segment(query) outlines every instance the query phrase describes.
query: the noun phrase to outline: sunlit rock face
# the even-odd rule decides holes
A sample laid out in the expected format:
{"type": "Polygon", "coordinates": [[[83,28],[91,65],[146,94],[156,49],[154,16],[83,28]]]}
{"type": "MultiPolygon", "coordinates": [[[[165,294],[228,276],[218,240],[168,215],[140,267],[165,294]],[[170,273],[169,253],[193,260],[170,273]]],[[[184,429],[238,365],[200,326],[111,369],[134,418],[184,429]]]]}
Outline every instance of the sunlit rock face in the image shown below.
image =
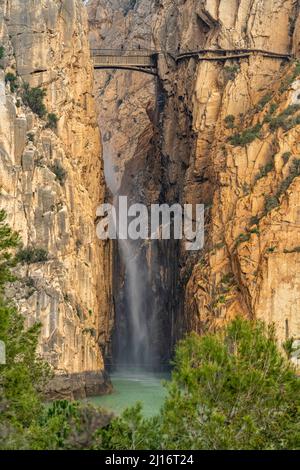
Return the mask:
{"type": "MultiPolygon", "coordinates": [[[[300,185],[296,161],[299,157],[299,120],[276,128],[274,118],[292,104],[299,104],[299,81],[292,62],[253,55],[242,60],[219,62],[198,61],[194,59],[184,61],[176,66],[160,57],[160,74],[168,97],[164,112],[164,144],[162,150],[171,160],[170,170],[174,181],[182,180],[182,163],[186,165],[181,195],[184,201],[203,202],[207,205],[206,249],[183,263],[183,274],[188,281],[185,289],[184,328],[202,331],[215,328],[237,314],[243,314],[250,318],[260,318],[276,324],[278,338],[281,344],[289,337],[300,338],[299,291],[299,197],[300,185]],[[236,133],[240,135],[258,123],[264,124],[254,140],[245,146],[231,145],[228,139],[236,133]]],[[[202,1],[176,2],[165,0],[160,3],[154,24],[154,34],[156,49],[165,45],[171,51],[183,51],[210,48],[254,48],[283,53],[299,54],[299,21],[298,12],[293,1],[202,1]]],[[[297,108],[291,111],[292,118],[297,116],[297,108]]]]}
{"type": "MultiPolygon", "coordinates": [[[[100,70],[95,72],[95,93],[99,117],[99,123],[102,131],[106,181],[110,190],[110,200],[119,195],[127,195],[130,201],[148,205],[165,201],[165,172],[166,164],[161,160],[160,147],[160,114],[163,98],[163,94],[159,78],[137,72],[116,70],[100,70]]],[[[173,281],[176,269],[171,272],[169,264],[176,265],[174,246],[172,242],[165,246],[147,241],[115,245],[113,285],[116,312],[110,360],[116,365],[121,366],[125,363],[138,366],[154,368],[164,366],[170,356],[173,334],[171,323],[176,303],[173,281]]],[[[145,50],[153,50],[154,46],[152,30],[154,14],[158,7],[157,2],[148,0],[130,1],[121,1],[91,0],[88,5],[91,47],[97,49],[133,50],[137,52],[145,50]]]]}
{"type": "MultiPolygon", "coordinates": [[[[149,116],[156,106],[156,81],[152,76],[135,72],[118,70],[97,70],[95,74],[95,95],[102,135],[105,161],[109,160],[111,168],[107,168],[107,177],[108,183],[115,191],[119,190],[123,176],[126,163],[134,158],[134,154],[138,146],[140,134],[152,124],[149,116]]],[[[152,44],[151,40],[152,34],[153,2],[144,0],[137,2],[118,0],[109,1],[105,0],[93,0],[88,3],[90,45],[94,49],[133,50],[137,52],[139,47],[143,49],[150,49],[152,44]]]]}
{"type": "Polygon", "coordinates": [[[146,202],[204,203],[206,207],[205,250],[194,253],[185,252],[183,244],[165,247],[158,254],[163,263],[159,285],[164,287],[163,302],[166,324],[172,338],[168,347],[187,330],[206,331],[217,327],[238,314],[275,323],[280,344],[290,336],[300,338],[300,323],[298,299],[299,283],[298,177],[297,170],[299,124],[295,121],[289,128],[271,125],[271,121],[290,105],[299,103],[299,83],[291,62],[254,55],[244,59],[208,62],[192,58],[176,64],[172,57],[181,52],[210,48],[227,49],[248,48],[262,49],[284,54],[299,54],[299,20],[298,11],[293,1],[276,0],[268,2],[198,0],[176,1],[171,0],[127,2],[92,0],[89,7],[91,47],[114,48],[148,47],[159,52],[159,80],[155,84],[154,79],[131,73],[115,72],[97,75],[97,98],[105,148],[110,162],[108,177],[113,176],[114,190],[140,194],[146,202]],[[263,124],[255,139],[243,146],[228,140],[235,134],[242,135],[257,124],[263,124]],[[145,145],[148,136],[150,145],[145,145]]]}
{"type": "Polygon", "coordinates": [[[95,225],[96,207],[104,198],[105,187],[103,175],[100,136],[93,97],[93,71],[87,35],[87,14],[80,0],[47,1],[11,0],[0,2],[0,43],[5,47],[4,70],[0,70],[0,151],[1,155],[0,196],[1,207],[7,211],[9,223],[20,233],[25,247],[43,248],[48,254],[47,261],[24,264],[19,273],[20,280],[13,294],[29,326],[36,321],[43,323],[39,350],[53,366],[58,377],[53,383],[49,393],[64,396],[81,396],[91,393],[100,393],[107,389],[103,374],[104,365],[102,352],[109,336],[111,310],[109,262],[109,247],[96,239],[95,225]],[[27,82],[33,87],[40,86],[46,90],[45,104],[49,113],[55,113],[58,118],[57,131],[46,127],[46,122],[30,111],[5,84],[4,75],[9,72],[16,74],[20,81],[27,82]]]}

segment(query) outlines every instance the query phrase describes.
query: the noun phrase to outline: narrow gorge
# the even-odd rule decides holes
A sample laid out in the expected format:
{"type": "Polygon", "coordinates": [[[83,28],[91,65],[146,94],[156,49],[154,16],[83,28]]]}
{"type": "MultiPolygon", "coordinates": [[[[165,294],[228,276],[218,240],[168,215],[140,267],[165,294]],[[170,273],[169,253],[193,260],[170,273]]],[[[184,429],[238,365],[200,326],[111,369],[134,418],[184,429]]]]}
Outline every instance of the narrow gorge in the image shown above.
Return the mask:
{"type": "MultiPolygon", "coordinates": [[[[36,321],[43,323],[38,352],[54,367],[55,375],[47,391],[50,398],[82,398],[111,393],[110,371],[135,369],[160,372],[169,368],[176,342],[191,330],[201,334],[216,331],[238,315],[275,324],[279,345],[291,339],[296,349],[300,347],[300,274],[300,209],[300,66],[300,4],[293,0],[115,0],[0,0],[0,139],[0,204],[7,214],[9,224],[20,233],[23,244],[20,253],[22,262],[17,271],[18,281],[7,288],[30,327],[36,321]],[[116,202],[119,196],[127,196],[129,204],[143,204],[149,208],[154,204],[205,204],[205,244],[201,251],[186,251],[185,240],[99,240],[96,234],[98,205],[116,202]],[[130,52],[138,58],[146,54],[155,60],[155,72],[95,67],[96,55],[125,56],[130,52]],[[30,98],[35,89],[45,90],[45,109],[32,109],[30,98]]],[[[300,367],[299,355],[293,355],[293,362],[300,367]]]]}

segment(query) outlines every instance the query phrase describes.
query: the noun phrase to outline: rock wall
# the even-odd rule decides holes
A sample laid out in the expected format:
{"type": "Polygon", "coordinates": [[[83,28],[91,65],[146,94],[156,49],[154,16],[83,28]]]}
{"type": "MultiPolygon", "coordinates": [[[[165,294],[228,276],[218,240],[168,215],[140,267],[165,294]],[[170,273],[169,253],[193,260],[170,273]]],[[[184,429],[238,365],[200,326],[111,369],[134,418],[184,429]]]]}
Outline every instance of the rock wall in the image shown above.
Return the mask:
{"type": "Polygon", "coordinates": [[[110,269],[111,261],[110,246],[97,241],[95,227],[96,207],[104,198],[105,188],[101,155],[101,145],[93,94],[93,72],[87,35],[87,16],[81,0],[49,0],[45,1],[27,0],[0,0],[0,44],[5,48],[5,57],[1,60],[0,81],[0,151],[1,155],[0,198],[1,206],[7,211],[9,223],[20,232],[25,247],[43,248],[47,253],[47,261],[24,263],[19,273],[19,284],[13,294],[29,325],[36,321],[42,321],[40,352],[53,366],[57,376],[49,390],[49,394],[75,397],[108,391],[109,387],[105,377],[102,351],[108,342],[112,309],[110,289],[111,276],[110,269]],[[32,87],[40,87],[46,90],[45,104],[48,112],[58,116],[57,130],[49,128],[45,119],[40,118],[23,104],[21,88],[26,81],[32,87]],[[9,84],[5,84],[5,76],[9,72],[17,76],[19,91],[11,92],[9,84]]]}
{"type": "MultiPolygon", "coordinates": [[[[159,52],[159,76],[156,82],[136,73],[112,72],[97,78],[97,100],[104,132],[104,143],[113,173],[117,175],[116,187],[130,194],[134,190],[145,203],[155,202],[204,203],[206,207],[205,228],[205,247],[202,252],[186,253],[183,244],[171,244],[158,246],[158,257],[161,261],[158,286],[162,288],[160,295],[162,309],[158,313],[163,322],[162,336],[168,338],[167,350],[186,331],[193,329],[201,332],[214,329],[238,314],[275,322],[280,343],[291,337],[300,339],[300,319],[298,311],[299,215],[298,203],[299,193],[298,139],[299,127],[299,68],[295,62],[265,57],[255,53],[242,59],[219,61],[200,61],[194,57],[177,62],[173,59],[178,53],[209,48],[221,49],[252,48],[299,56],[299,5],[291,0],[273,0],[269,2],[242,0],[165,0],[129,2],[101,0],[91,0],[89,4],[90,38],[93,47],[114,48],[149,47],[159,52]]],[[[120,293],[123,280],[120,275],[120,293]]]]}
{"type": "MultiPolygon", "coordinates": [[[[119,190],[124,174],[126,163],[133,160],[140,136],[147,128],[151,127],[151,117],[154,113],[156,105],[156,82],[152,76],[129,71],[113,70],[95,70],[95,93],[99,119],[99,124],[102,130],[104,157],[106,164],[107,183],[115,194],[119,190]]],[[[88,3],[89,25],[89,35],[91,47],[95,49],[99,48],[120,50],[124,49],[151,48],[151,39],[153,6],[151,1],[141,1],[132,9],[133,1],[115,0],[92,0],[88,3]]]]}
{"type": "MultiPolygon", "coordinates": [[[[142,73],[117,70],[100,70],[95,72],[95,92],[100,126],[102,131],[106,181],[110,189],[110,200],[116,195],[126,195],[131,203],[143,203],[147,205],[165,200],[164,191],[165,171],[159,144],[160,136],[159,112],[164,98],[158,79],[142,73]]],[[[141,304],[145,322],[149,322],[148,334],[154,362],[165,363],[169,357],[173,333],[170,334],[172,319],[175,309],[175,295],[172,299],[174,275],[169,268],[170,264],[176,265],[173,247],[143,241],[132,244],[129,262],[136,263],[142,285],[137,279],[136,288],[138,297],[143,297],[141,304]]],[[[155,1],[141,0],[136,2],[119,0],[91,0],[88,5],[91,47],[97,49],[136,50],[153,49],[152,24],[157,5],[155,1]]],[[[112,342],[109,360],[114,363],[126,360],[128,343],[137,341],[132,336],[127,294],[129,278],[121,251],[116,243],[114,249],[114,264],[113,287],[116,312],[112,342]]]]}
{"type": "MultiPolygon", "coordinates": [[[[198,202],[206,204],[206,241],[204,251],[193,258],[185,254],[180,258],[187,269],[184,275],[187,280],[182,328],[203,331],[216,327],[239,313],[251,318],[259,318],[276,323],[278,338],[281,343],[290,337],[300,338],[299,293],[299,193],[300,189],[299,168],[299,68],[295,63],[255,55],[234,61],[201,61],[193,58],[185,60],[176,65],[167,54],[160,54],[160,74],[167,96],[167,101],[163,117],[163,154],[169,156],[170,188],[179,185],[181,202],[198,202]]],[[[208,0],[199,2],[194,0],[180,1],[160,0],[154,25],[155,48],[175,53],[207,48],[256,48],[282,53],[299,53],[299,2],[276,0],[267,2],[243,0],[239,1],[208,0]]]]}

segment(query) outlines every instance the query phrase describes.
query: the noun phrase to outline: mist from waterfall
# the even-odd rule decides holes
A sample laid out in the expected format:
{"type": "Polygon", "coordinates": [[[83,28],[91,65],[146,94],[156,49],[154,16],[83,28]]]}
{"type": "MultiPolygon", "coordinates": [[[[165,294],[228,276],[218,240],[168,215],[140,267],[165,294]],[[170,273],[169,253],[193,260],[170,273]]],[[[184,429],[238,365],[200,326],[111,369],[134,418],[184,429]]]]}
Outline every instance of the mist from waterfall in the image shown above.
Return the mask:
{"type": "MultiPolygon", "coordinates": [[[[124,284],[124,292],[123,305],[125,309],[126,321],[126,326],[119,335],[118,339],[119,345],[117,356],[115,359],[116,367],[121,368],[133,367],[143,369],[151,369],[156,367],[155,339],[156,325],[156,302],[152,290],[152,279],[151,266],[153,266],[153,255],[155,251],[154,241],[136,240],[138,241],[117,239],[119,254],[125,269],[124,284]],[[149,253],[151,253],[151,262],[146,263],[149,253]]],[[[113,196],[113,202],[118,214],[118,202],[120,182],[117,181],[117,176],[113,166],[113,162],[109,151],[104,151],[104,170],[106,182],[113,196]]],[[[122,231],[128,227],[121,227],[122,231]]],[[[116,316],[118,322],[118,313],[116,316]]],[[[118,312],[118,305],[116,309],[118,312]]]]}

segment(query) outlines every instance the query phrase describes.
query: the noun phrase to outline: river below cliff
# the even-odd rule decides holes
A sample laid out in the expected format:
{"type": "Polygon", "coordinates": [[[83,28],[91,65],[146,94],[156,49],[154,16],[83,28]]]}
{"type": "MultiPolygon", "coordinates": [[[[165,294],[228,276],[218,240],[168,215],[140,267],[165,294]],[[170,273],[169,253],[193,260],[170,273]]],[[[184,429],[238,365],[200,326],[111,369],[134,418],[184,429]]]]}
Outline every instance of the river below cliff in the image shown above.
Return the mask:
{"type": "Polygon", "coordinates": [[[171,379],[169,373],[157,373],[134,370],[128,371],[119,371],[111,374],[111,378],[114,389],[113,393],[109,395],[88,398],[88,401],[94,404],[105,408],[113,412],[118,415],[126,408],[135,404],[140,401],[143,406],[143,413],[145,417],[151,416],[158,414],[166,395],[166,390],[163,385],[163,381],[171,379]]]}

